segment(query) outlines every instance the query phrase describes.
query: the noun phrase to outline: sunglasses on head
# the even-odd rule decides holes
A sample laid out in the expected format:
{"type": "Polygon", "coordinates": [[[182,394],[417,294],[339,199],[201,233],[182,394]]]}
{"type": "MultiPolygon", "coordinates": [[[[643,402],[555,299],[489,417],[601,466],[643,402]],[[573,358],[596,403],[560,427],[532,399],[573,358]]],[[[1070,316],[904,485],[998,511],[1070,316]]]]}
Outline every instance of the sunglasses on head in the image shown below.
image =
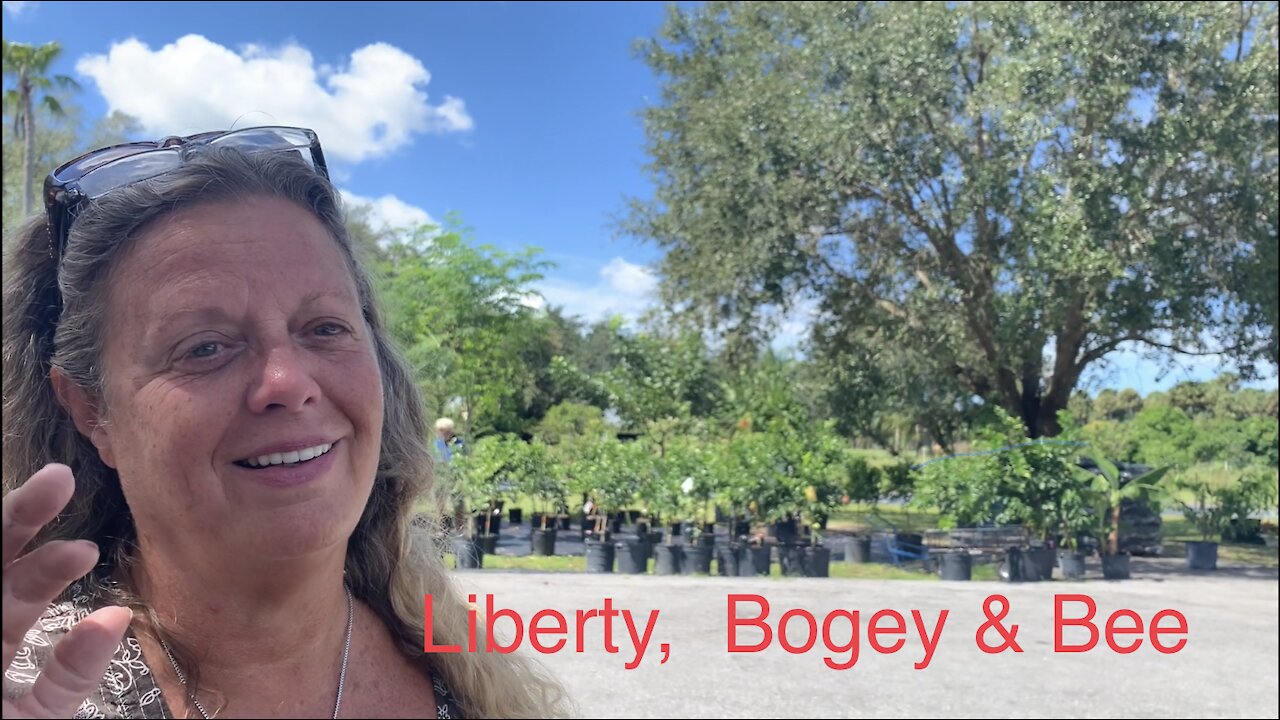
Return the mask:
{"type": "Polygon", "coordinates": [[[88,152],[58,167],[44,181],[44,195],[50,238],[57,258],[61,258],[70,228],[76,216],[86,203],[124,186],[159,176],[180,166],[191,152],[200,148],[231,147],[246,153],[295,151],[328,180],[327,168],[318,137],[311,129],[273,126],[226,131],[212,131],[184,137],[169,137],[158,141],[121,144],[88,152]]]}

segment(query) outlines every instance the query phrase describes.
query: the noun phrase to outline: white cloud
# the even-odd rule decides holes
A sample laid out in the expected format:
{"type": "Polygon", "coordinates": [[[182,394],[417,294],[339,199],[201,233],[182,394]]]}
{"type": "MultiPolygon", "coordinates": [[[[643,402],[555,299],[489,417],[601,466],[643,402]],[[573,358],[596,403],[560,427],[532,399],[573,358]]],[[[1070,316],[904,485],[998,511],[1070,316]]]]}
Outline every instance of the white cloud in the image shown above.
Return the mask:
{"type": "Polygon", "coordinates": [[[526,307],[536,310],[540,310],[546,307],[546,300],[540,295],[535,292],[525,294],[521,299],[521,304],[526,307]]]}
{"type": "Polygon", "coordinates": [[[393,195],[384,195],[378,198],[371,198],[358,195],[345,190],[340,190],[343,200],[349,208],[361,205],[370,207],[369,221],[375,230],[412,228],[425,224],[439,225],[424,209],[409,204],[393,195]]]}
{"type": "MultiPolygon", "coordinates": [[[[653,291],[657,285],[657,278],[648,268],[628,261],[620,257],[614,257],[599,270],[599,281],[589,285],[552,279],[543,282],[537,288],[547,304],[563,307],[567,315],[580,317],[588,321],[597,321],[619,314],[629,321],[633,321],[654,303],[653,291]]],[[[537,300],[525,302],[532,307],[541,307],[537,300]]]]}
{"type": "Polygon", "coordinates": [[[647,267],[631,263],[620,257],[615,257],[601,269],[600,274],[610,288],[622,293],[633,296],[644,296],[651,292],[657,285],[657,279],[647,267]]]}
{"type": "MultiPolygon", "coordinates": [[[[635,322],[642,313],[656,305],[659,279],[648,267],[630,262],[620,257],[614,257],[599,270],[597,282],[589,284],[550,279],[536,286],[542,297],[532,296],[522,300],[527,307],[540,308],[550,305],[563,307],[566,314],[592,322],[620,315],[628,322],[635,322]]],[[[766,313],[766,319],[774,323],[770,344],[775,350],[801,353],[819,311],[818,301],[806,298],[797,298],[790,312],[785,313],[777,309],[766,313]]],[[[708,341],[715,345],[715,339],[708,334],[708,341]]]]}
{"type": "Polygon", "coordinates": [[[37,2],[25,0],[3,0],[3,10],[7,11],[14,16],[18,16],[27,11],[34,9],[38,4],[37,2]]]}
{"type": "Polygon", "coordinates": [[[308,50],[292,42],[276,49],[251,44],[236,52],[194,33],[154,50],[136,38],[113,44],[106,55],[87,55],[78,61],[76,70],[96,82],[111,111],[119,110],[137,118],[148,133],[157,136],[194,133],[211,129],[272,124],[310,127],[318,132],[327,156],[353,163],[386,155],[410,142],[416,133],[467,131],[474,126],[462,100],[448,95],[440,105],[430,105],[425,89],[432,76],[419,60],[390,44],[376,43],[354,50],[345,66],[319,65],[308,50]]]}

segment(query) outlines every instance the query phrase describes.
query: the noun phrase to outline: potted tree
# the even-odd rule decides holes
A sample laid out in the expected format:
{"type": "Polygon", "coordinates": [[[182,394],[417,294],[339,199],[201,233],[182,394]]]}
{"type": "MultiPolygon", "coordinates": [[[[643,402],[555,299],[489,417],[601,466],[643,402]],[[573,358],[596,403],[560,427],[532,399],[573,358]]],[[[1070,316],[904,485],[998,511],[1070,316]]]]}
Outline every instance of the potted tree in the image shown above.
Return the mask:
{"type": "MultiPolygon", "coordinates": [[[[1057,550],[1065,517],[1078,522],[1088,484],[1082,481],[1074,461],[1076,450],[1074,445],[1028,441],[1021,421],[996,408],[997,423],[979,430],[975,448],[981,452],[974,456],[948,459],[927,464],[918,474],[916,497],[921,504],[938,508],[943,527],[1022,526],[1033,541],[1030,548],[1011,548],[1007,558],[1010,576],[1030,581],[1049,579],[1058,563],[1057,550]]],[[[943,555],[943,561],[960,560],[943,555]]]]}
{"type": "MultiPolygon", "coordinates": [[[[794,493],[779,432],[745,431],[734,434],[729,444],[730,462],[736,475],[731,492],[737,503],[745,502],[748,517],[756,524],[775,527],[774,537],[788,537],[778,530],[787,527],[785,521],[789,516],[790,503],[794,493]]],[[[760,531],[748,543],[751,571],[758,575],[770,575],[772,548],[764,533],[760,531]]]]}
{"type": "Polygon", "coordinates": [[[923,503],[916,500],[917,490],[917,473],[913,472],[911,465],[906,462],[898,462],[881,469],[879,496],[899,503],[904,513],[903,530],[895,532],[896,540],[904,546],[912,548],[923,548],[923,536],[915,531],[910,512],[913,507],[923,503]]]}
{"type": "Polygon", "coordinates": [[[526,445],[518,476],[518,483],[522,493],[531,499],[534,506],[533,523],[531,530],[531,552],[535,555],[554,556],[557,533],[557,517],[554,511],[561,506],[567,489],[558,463],[545,444],[538,440],[526,445]]]}
{"type": "Polygon", "coordinates": [[[807,434],[796,434],[792,439],[795,486],[800,491],[795,497],[797,514],[804,519],[810,529],[810,542],[803,546],[802,574],[811,577],[829,577],[830,549],[822,543],[826,519],[840,499],[843,470],[844,442],[834,431],[834,423],[828,423],[807,434]]]}
{"type": "Polygon", "coordinates": [[[1233,523],[1250,516],[1254,512],[1275,505],[1276,484],[1274,471],[1263,468],[1249,468],[1233,482],[1214,481],[1201,478],[1182,478],[1174,483],[1171,496],[1182,508],[1185,517],[1195,526],[1201,540],[1185,542],[1188,567],[1195,570],[1216,570],[1219,540],[1233,523]],[[1186,501],[1187,494],[1193,498],[1191,502],[1186,501]]]}
{"type": "Polygon", "coordinates": [[[615,439],[609,439],[597,444],[584,454],[581,463],[575,463],[577,484],[587,490],[595,505],[594,525],[592,536],[586,540],[587,568],[589,572],[612,572],[615,554],[614,537],[621,522],[616,519],[621,511],[632,503],[646,474],[648,455],[646,448],[639,442],[620,442],[615,439]]]}
{"type": "Polygon", "coordinates": [[[454,542],[455,566],[461,568],[483,567],[483,555],[496,553],[497,534],[493,530],[494,513],[501,495],[500,484],[513,469],[513,439],[502,436],[487,436],[477,441],[468,454],[456,456],[447,467],[454,482],[454,488],[461,498],[468,518],[454,542]]]}
{"type": "Polygon", "coordinates": [[[1098,509],[1094,500],[1093,480],[1091,476],[1081,478],[1079,486],[1068,491],[1064,495],[1058,509],[1060,528],[1058,555],[1059,568],[1064,579],[1077,580],[1084,578],[1086,567],[1085,545],[1095,534],[1099,522],[1098,509]]]}
{"type": "Polygon", "coordinates": [[[685,436],[665,442],[663,457],[671,480],[678,480],[679,495],[671,516],[685,528],[682,571],[686,574],[710,574],[715,548],[714,524],[707,521],[710,501],[714,493],[713,453],[707,452],[701,439],[685,436]]]}
{"type": "MultiPolygon", "coordinates": [[[[712,445],[706,455],[707,478],[717,505],[723,505],[729,509],[727,518],[729,526],[725,544],[718,549],[717,566],[720,576],[753,576],[755,571],[750,542],[751,523],[748,509],[753,499],[755,484],[741,466],[729,442],[722,441],[712,445]]],[[[766,549],[765,564],[767,574],[768,560],[766,549]]]]}
{"type": "Polygon", "coordinates": [[[667,443],[657,449],[658,455],[654,457],[651,478],[640,490],[646,503],[663,521],[664,540],[654,547],[655,573],[660,575],[675,574],[689,574],[691,546],[676,543],[677,530],[692,516],[690,495],[694,481],[691,474],[696,471],[697,458],[690,443],[667,443]]]}
{"type": "Polygon", "coordinates": [[[1123,501],[1141,498],[1150,494],[1162,494],[1165,490],[1159,483],[1169,470],[1168,466],[1157,469],[1127,481],[1117,466],[1095,452],[1089,455],[1098,471],[1096,475],[1091,474],[1093,514],[1099,533],[1099,550],[1104,579],[1128,579],[1130,575],[1129,555],[1120,548],[1121,519],[1121,509],[1123,501]]]}
{"type": "MultiPolygon", "coordinates": [[[[845,464],[844,493],[842,500],[846,499],[857,508],[873,508],[880,498],[881,473],[864,459],[849,453],[845,464]]],[[[851,537],[846,540],[845,561],[851,563],[870,563],[872,536],[866,528],[859,526],[851,537]]]]}

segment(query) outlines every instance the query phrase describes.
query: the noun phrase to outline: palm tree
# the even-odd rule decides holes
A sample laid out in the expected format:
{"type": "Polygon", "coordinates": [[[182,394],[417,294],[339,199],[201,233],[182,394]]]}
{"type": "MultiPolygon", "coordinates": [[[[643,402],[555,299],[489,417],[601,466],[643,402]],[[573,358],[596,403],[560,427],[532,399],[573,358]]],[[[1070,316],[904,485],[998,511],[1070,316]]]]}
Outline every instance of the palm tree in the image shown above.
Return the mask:
{"type": "Polygon", "coordinates": [[[4,93],[3,100],[6,110],[13,114],[15,135],[25,141],[23,162],[24,184],[22,207],[24,217],[30,216],[33,193],[33,165],[35,153],[34,135],[35,131],[34,108],[37,93],[43,92],[40,102],[54,116],[64,116],[63,108],[55,98],[46,92],[54,87],[80,89],[74,79],[64,75],[47,76],[49,67],[61,52],[60,43],[52,42],[37,46],[3,40],[3,74],[6,79],[13,78],[16,86],[4,93]]]}

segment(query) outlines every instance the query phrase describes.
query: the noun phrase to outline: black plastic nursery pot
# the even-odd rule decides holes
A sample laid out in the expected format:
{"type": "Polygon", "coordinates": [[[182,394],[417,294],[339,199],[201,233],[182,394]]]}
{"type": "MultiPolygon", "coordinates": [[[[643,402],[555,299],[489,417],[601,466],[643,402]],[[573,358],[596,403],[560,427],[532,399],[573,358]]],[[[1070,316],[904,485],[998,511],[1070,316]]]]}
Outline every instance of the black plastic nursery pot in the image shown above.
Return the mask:
{"type": "Polygon", "coordinates": [[[712,558],[714,553],[714,544],[700,542],[684,547],[683,574],[710,574],[712,558]]]}
{"type": "Polygon", "coordinates": [[[557,531],[555,528],[543,529],[539,528],[532,531],[531,536],[531,551],[533,555],[552,556],[555,554],[555,546],[557,531]]]}
{"type": "Polygon", "coordinates": [[[467,537],[455,537],[452,542],[456,569],[479,569],[483,567],[483,561],[484,551],[482,545],[473,538],[467,537]]]}
{"type": "Polygon", "coordinates": [[[1059,565],[1063,578],[1069,580],[1078,580],[1083,578],[1085,574],[1085,556],[1083,553],[1067,551],[1060,551],[1059,556],[1059,565]]]}
{"type": "Polygon", "coordinates": [[[953,581],[968,581],[972,579],[972,557],[968,551],[962,549],[945,552],[941,554],[940,572],[942,580],[953,581]]]}
{"type": "Polygon", "coordinates": [[[586,566],[586,571],[590,573],[612,573],[615,559],[615,547],[613,543],[607,541],[587,540],[585,544],[586,566]]]}
{"type": "Polygon", "coordinates": [[[655,558],[654,572],[658,575],[671,575],[680,574],[683,568],[684,550],[684,545],[668,544],[664,543],[654,546],[655,558]]]}
{"type": "Polygon", "coordinates": [[[651,550],[647,542],[640,539],[624,539],[614,542],[617,572],[621,574],[642,574],[647,572],[648,560],[651,550]]]}

